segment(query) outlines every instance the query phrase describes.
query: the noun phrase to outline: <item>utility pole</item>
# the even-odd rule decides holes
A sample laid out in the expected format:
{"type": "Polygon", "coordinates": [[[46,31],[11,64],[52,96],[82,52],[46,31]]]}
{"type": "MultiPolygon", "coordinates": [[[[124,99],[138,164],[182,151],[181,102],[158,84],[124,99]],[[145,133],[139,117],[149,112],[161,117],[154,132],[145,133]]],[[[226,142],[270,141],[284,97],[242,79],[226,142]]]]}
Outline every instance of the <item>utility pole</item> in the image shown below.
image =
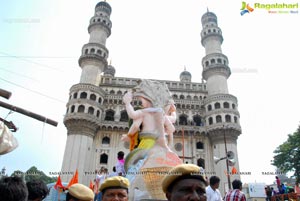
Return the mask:
{"type": "MultiPolygon", "coordinates": [[[[0,101],[0,107],[3,107],[12,111],[14,111],[30,117],[43,122],[50,124],[51,125],[56,126],[59,124],[55,121],[50,119],[35,113],[31,112],[27,110],[10,104],[0,101]]],[[[1,89],[0,90],[0,96],[5,98],[9,99],[11,95],[11,92],[1,89]]]]}
{"type": "Polygon", "coordinates": [[[231,188],[230,174],[229,169],[229,165],[227,153],[228,153],[227,150],[226,136],[225,133],[226,129],[225,131],[225,125],[223,125],[224,131],[223,130],[224,138],[225,151],[226,155],[226,162],[227,174],[228,186],[228,190],[232,189],[231,188]]]}

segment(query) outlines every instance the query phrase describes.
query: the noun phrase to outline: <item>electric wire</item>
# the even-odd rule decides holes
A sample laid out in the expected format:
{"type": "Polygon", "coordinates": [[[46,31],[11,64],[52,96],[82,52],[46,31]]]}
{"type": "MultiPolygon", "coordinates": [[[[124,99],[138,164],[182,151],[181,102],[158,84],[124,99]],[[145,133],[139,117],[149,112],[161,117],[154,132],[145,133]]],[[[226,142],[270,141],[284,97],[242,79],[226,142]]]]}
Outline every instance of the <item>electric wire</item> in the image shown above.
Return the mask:
{"type": "Polygon", "coordinates": [[[29,91],[33,93],[36,93],[37,94],[45,97],[56,101],[61,103],[66,104],[66,101],[62,101],[62,100],[52,97],[37,91],[29,89],[29,88],[24,87],[20,85],[7,80],[0,77],[0,80],[2,80],[6,82],[19,87],[29,91]]]}

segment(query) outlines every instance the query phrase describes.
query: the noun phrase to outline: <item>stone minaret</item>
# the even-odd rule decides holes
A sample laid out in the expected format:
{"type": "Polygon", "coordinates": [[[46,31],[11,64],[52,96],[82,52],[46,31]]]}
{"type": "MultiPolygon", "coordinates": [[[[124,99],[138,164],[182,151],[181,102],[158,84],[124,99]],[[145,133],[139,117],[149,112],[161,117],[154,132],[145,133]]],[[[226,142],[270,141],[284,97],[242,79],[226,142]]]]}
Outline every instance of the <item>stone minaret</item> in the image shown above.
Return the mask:
{"type": "MultiPolygon", "coordinates": [[[[221,181],[220,186],[220,191],[224,196],[224,192],[228,190],[228,179],[226,175],[227,171],[226,160],[222,160],[215,164],[213,158],[214,156],[219,158],[226,157],[225,149],[234,153],[236,162],[234,167],[239,171],[239,164],[237,150],[237,139],[241,132],[241,128],[239,122],[239,115],[237,102],[237,98],[228,92],[227,80],[231,73],[228,63],[228,59],[222,52],[221,45],[223,41],[222,31],[218,26],[217,17],[214,13],[207,11],[202,17],[201,22],[202,20],[201,42],[205,49],[206,54],[202,61],[203,71],[202,75],[204,80],[206,80],[208,95],[204,101],[205,113],[205,119],[207,132],[211,145],[211,153],[213,153],[210,159],[215,171],[216,175],[220,177],[221,181]],[[225,141],[227,146],[225,148],[225,141]]],[[[232,182],[234,178],[239,178],[238,174],[230,177],[230,182],[232,182]]],[[[232,169],[230,165],[229,169],[230,173],[232,169]]]]}
{"type": "MultiPolygon", "coordinates": [[[[77,169],[79,173],[79,182],[88,185],[90,180],[94,178],[95,175],[90,174],[90,171],[95,171],[94,156],[94,137],[99,129],[99,123],[104,110],[102,105],[105,93],[99,86],[101,78],[101,73],[106,70],[107,66],[108,50],[105,45],[107,39],[111,33],[111,28],[112,24],[110,20],[111,8],[107,2],[99,2],[95,8],[95,15],[91,18],[88,30],[90,37],[88,44],[83,45],[81,57],[79,59],[79,65],[82,69],[81,77],[79,83],[71,87],[69,96],[70,98],[67,104],[67,111],[64,119],[64,123],[67,128],[67,138],[62,167],[62,172],[73,172],[77,169]]],[[[63,182],[69,182],[73,174],[63,174],[62,177],[63,182]]]]}

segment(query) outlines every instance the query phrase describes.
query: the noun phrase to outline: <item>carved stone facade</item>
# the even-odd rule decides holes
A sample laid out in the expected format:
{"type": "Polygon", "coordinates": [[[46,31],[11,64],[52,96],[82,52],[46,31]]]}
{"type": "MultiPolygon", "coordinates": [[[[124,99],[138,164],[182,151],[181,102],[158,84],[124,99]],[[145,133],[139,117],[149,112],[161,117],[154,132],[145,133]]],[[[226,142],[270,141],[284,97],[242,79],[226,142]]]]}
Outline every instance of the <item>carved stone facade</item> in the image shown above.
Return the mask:
{"type": "MultiPolygon", "coordinates": [[[[137,85],[138,79],[125,77],[115,77],[115,68],[107,63],[108,51],[105,45],[106,38],[110,35],[111,22],[109,18],[112,9],[107,2],[99,2],[95,9],[95,16],[91,19],[89,28],[90,38],[90,43],[84,45],[79,62],[82,72],[80,83],[71,87],[64,122],[68,131],[68,135],[62,171],[74,171],[78,169],[80,182],[88,185],[90,180],[93,180],[95,176],[92,172],[106,166],[110,172],[117,161],[117,152],[124,151],[128,155],[130,145],[121,141],[121,135],[128,132],[128,117],[122,99],[123,95],[137,85]],[[99,18],[100,22],[96,23],[99,18]]],[[[228,64],[228,58],[220,51],[223,38],[221,30],[217,24],[217,16],[211,12],[206,12],[202,18],[203,29],[201,33],[202,44],[207,51],[202,60],[203,68],[203,79],[201,83],[192,82],[191,75],[186,69],[181,73],[179,81],[159,80],[166,84],[171,92],[177,108],[177,120],[175,124],[174,143],[173,151],[181,157],[184,163],[191,163],[201,166],[206,170],[208,178],[213,175],[218,175],[221,179],[220,190],[223,195],[228,185],[226,174],[226,160],[214,163],[214,156],[221,158],[226,156],[224,138],[226,138],[227,150],[235,153],[235,167],[239,171],[237,148],[237,138],[241,134],[237,98],[232,95],[228,94],[227,79],[231,73],[228,64]]],[[[72,175],[64,175],[63,180],[68,182],[72,175]]],[[[135,99],[132,104],[137,107],[140,103],[135,99]]]]}

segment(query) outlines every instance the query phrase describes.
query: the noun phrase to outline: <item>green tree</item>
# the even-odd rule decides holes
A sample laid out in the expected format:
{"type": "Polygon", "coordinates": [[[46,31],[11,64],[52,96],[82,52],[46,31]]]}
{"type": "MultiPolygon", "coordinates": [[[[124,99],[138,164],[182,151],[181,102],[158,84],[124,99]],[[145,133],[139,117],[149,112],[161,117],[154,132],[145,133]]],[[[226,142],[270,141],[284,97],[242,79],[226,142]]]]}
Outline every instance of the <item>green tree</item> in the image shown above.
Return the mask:
{"type": "Polygon", "coordinates": [[[54,182],[56,182],[57,178],[58,177],[51,177],[47,176],[44,172],[37,169],[37,167],[33,166],[30,168],[24,173],[22,171],[18,170],[14,171],[11,176],[17,176],[24,177],[25,175],[25,180],[26,182],[34,180],[40,180],[46,183],[46,184],[54,182]]]}
{"type": "Polygon", "coordinates": [[[11,176],[15,176],[22,177],[24,176],[24,172],[23,172],[19,170],[15,170],[11,175],[11,176]]]}
{"type": "Polygon", "coordinates": [[[272,165],[276,166],[279,170],[286,173],[287,172],[293,172],[295,177],[296,177],[296,182],[300,183],[300,125],[295,133],[288,135],[288,139],[282,144],[278,146],[274,152],[275,155],[273,160],[272,165]]]}

